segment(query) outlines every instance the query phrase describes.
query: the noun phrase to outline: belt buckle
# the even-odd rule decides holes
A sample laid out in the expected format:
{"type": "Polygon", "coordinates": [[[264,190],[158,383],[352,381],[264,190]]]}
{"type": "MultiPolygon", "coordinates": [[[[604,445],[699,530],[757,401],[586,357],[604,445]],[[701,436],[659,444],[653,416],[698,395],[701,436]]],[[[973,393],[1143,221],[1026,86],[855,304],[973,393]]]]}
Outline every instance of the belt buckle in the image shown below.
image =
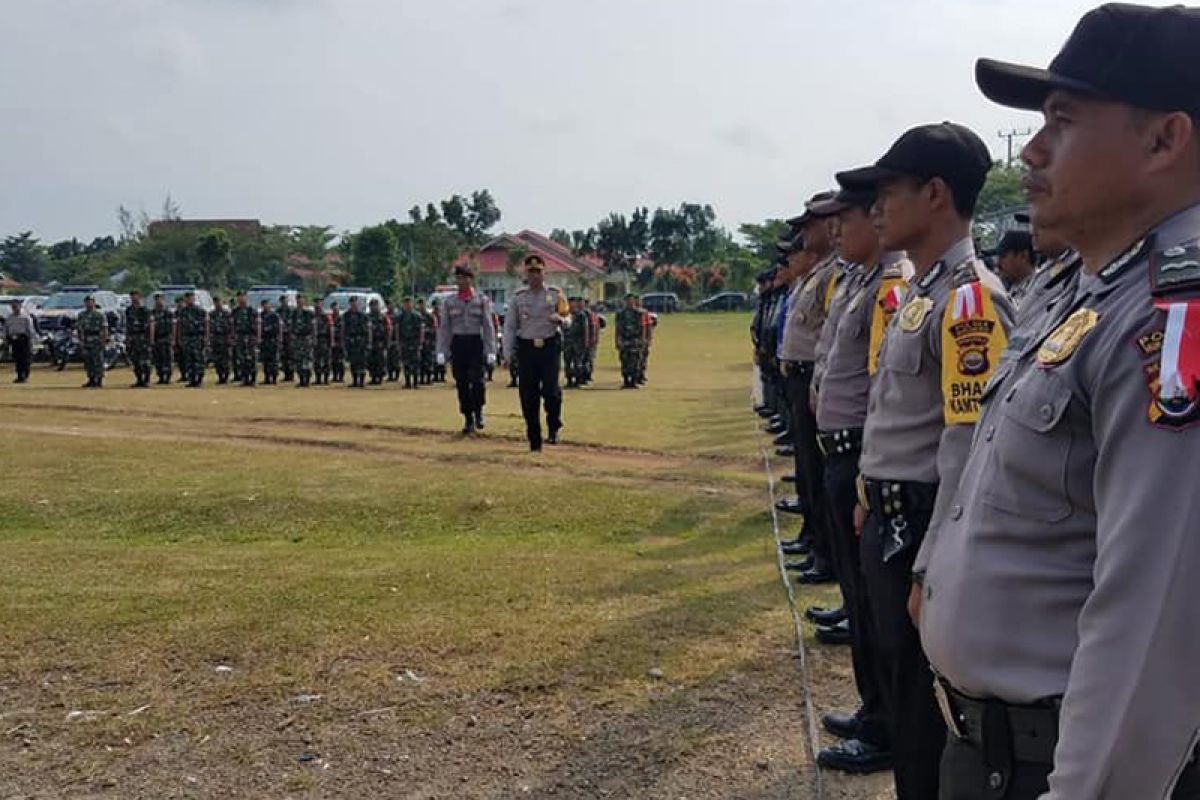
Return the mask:
{"type": "Polygon", "coordinates": [[[935,678],[933,683],[936,700],[947,728],[957,739],[963,740],[967,738],[961,727],[958,717],[954,714],[951,699],[941,679],[935,678]]]}
{"type": "Polygon", "coordinates": [[[533,345],[535,349],[539,349],[543,348],[545,344],[545,340],[541,338],[535,338],[533,341],[533,345]]]}

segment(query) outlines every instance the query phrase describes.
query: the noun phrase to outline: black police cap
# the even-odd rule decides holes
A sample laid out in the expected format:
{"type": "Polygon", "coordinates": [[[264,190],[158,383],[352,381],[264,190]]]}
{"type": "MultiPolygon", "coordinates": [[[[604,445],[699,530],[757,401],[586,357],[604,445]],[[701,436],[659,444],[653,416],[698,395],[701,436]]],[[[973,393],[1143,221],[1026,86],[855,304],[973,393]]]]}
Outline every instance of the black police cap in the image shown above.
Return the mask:
{"type": "Polygon", "coordinates": [[[890,178],[912,177],[924,180],[940,178],[949,186],[958,200],[974,202],[983,186],[992,164],[991,155],[981,138],[966,126],[950,122],[943,122],[915,127],[904,133],[874,165],[838,173],[836,177],[841,186],[873,187],[890,178]]]}
{"type": "Polygon", "coordinates": [[[1031,234],[1028,230],[1010,229],[1003,234],[994,250],[995,254],[1000,255],[1011,252],[1032,252],[1034,248],[1031,234]]]}
{"type": "Polygon", "coordinates": [[[470,267],[465,265],[459,265],[454,268],[454,275],[456,276],[474,277],[474,273],[470,267]]]}
{"type": "Polygon", "coordinates": [[[1200,36],[1200,9],[1177,6],[1159,8],[1110,2],[1085,14],[1047,70],[981,58],[976,65],[976,82],[985,96],[1004,106],[1032,110],[1040,109],[1049,95],[1059,89],[1157,111],[1183,111],[1200,118],[1200,55],[1196,54],[1200,36]]]}
{"type": "Polygon", "coordinates": [[[813,195],[805,204],[805,210],[801,215],[785,220],[794,229],[798,229],[812,220],[830,217],[838,211],[828,211],[828,203],[834,199],[836,193],[832,191],[824,191],[813,195]]]}

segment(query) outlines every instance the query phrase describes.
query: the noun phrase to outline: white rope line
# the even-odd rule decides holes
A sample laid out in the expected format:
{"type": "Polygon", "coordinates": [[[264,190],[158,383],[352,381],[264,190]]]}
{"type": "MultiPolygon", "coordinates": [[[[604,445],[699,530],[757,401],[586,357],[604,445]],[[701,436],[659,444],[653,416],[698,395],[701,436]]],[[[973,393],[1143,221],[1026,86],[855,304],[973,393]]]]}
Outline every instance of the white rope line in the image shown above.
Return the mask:
{"type": "Polygon", "coordinates": [[[815,800],[823,800],[824,794],[823,774],[818,762],[819,736],[816,711],[814,705],[809,663],[804,641],[803,621],[798,606],[794,587],[788,578],[782,546],[778,511],[776,505],[775,479],[770,465],[770,456],[766,447],[760,449],[767,478],[768,496],[771,512],[773,533],[779,574],[785,589],[794,625],[797,645],[797,653],[804,697],[804,705],[808,731],[807,742],[815,776],[815,800]]]}

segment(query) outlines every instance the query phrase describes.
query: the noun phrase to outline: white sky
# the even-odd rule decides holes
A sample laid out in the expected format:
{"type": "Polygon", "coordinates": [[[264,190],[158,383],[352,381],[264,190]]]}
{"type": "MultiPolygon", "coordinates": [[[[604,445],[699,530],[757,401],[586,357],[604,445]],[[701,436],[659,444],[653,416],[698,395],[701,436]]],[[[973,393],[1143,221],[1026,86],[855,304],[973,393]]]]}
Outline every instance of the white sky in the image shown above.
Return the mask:
{"type": "Polygon", "coordinates": [[[0,54],[0,236],[31,228],[45,241],[115,233],[117,204],[156,213],[168,191],[181,203],[185,217],[257,217],[268,223],[325,224],[350,229],[404,215],[411,205],[488,187],[503,210],[503,230],[588,227],[610,211],[694,201],[712,203],[725,226],[795,213],[806,196],[831,185],[833,171],[874,161],[907,126],[946,118],[969,124],[1002,156],[999,129],[1037,125],[1037,117],[992,106],[974,88],[973,62],[983,55],[1045,66],[1090,4],[1065,0],[722,0],[0,0],[6,35],[0,54]]]}

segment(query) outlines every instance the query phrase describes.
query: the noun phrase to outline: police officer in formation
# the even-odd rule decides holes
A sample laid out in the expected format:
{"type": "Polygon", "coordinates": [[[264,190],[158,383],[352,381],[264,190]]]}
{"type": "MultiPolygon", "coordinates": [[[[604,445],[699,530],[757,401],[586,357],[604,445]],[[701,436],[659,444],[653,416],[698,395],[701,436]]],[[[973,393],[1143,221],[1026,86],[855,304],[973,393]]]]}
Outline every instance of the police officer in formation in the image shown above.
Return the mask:
{"type": "Polygon", "coordinates": [[[127,357],[134,374],[135,382],[131,388],[149,388],[152,365],[152,344],[155,332],[155,322],[154,315],[143,303],[141,292],[133,289],[130,293],[130,304],[125,310],[125,341],[127,357]]]}
{"type": "Polygon", "coordinates": [[[235,306],[231,313],[231,324],[233,340],[233,357],[234,379],[244,386],[249,387],[256,385],[257,373],[256,355],[262,334],[262,323],[258,313],[249,303],[245,291],[236,292],[235,306]]]}
{"type": "Polygon", "coordinates": [[[496,340],[491,302],[487,296],[476,291],[472,284],[474,274],[468,266],[457,266],[454,271],[457,292],[447,297],[440,306],[436,332],[436,362],[440,367],[450,360],[457,391],[460,412],[464,418],[463,434],[468,435],[484,427],[483,409],[486,402],[484,373],[485,365],[494,365],[496,358],[496,340]]]}
{"type": "Polygon", "coordinates": [[[519,393],[530,451],[539,452],[544,442],[540,411],[544,405],[546,417],[546,443],[557,444],[562,426],[562,392],[559,382],[561,351],[561,328],[569,322],[569,307],[562,290],[544,285],[544,260],[535,253],[526,257],[523,262],[527,284],[513,294],[505,321],[503,342],[505,362],[515,355],[519,363],[519,393]]]}

